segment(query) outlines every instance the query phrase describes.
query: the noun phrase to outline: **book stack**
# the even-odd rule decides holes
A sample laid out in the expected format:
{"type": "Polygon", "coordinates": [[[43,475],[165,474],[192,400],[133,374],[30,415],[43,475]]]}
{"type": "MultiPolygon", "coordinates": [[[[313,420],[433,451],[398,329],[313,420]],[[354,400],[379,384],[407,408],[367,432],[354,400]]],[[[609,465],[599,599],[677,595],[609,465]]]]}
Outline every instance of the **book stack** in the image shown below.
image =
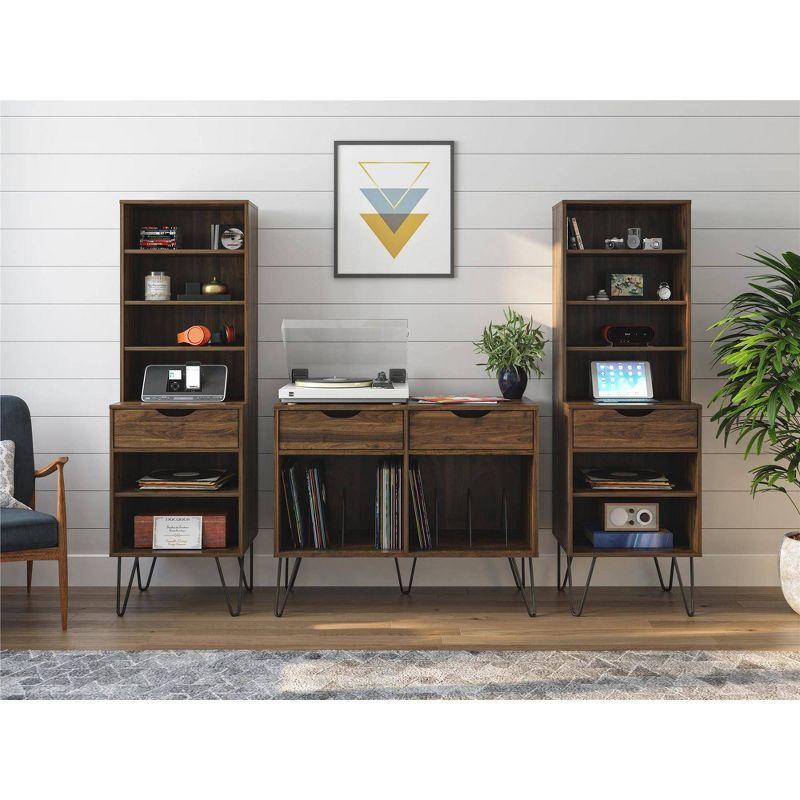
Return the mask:
{"type": "Polygon", "coordinates": [[[613,490],[625,491],[648,490],[673,490],[675,485],[665,474],[649,470],[581,469],[587,487],[600,491],[613,490]]]}
{"type": "Polygon", "coordinates": [[[569,249],[585,250],[585,249],[583,240],[579,228],[577,220],[575,217],[567,217],[567,232],[569,244],[569,249]]]}
{"type": "Polygon", "coordinates": [[[298,549],[309,547],[316,549],[327,549],[330,543],[324,478],[320,467],[315,465],[305,469],[305,475],[296,463],[282,470],[283,489],[293,546],[298,549]]]}
{"type": "Polygon", "coordinates": [[[180,245],[180,232],[178,226],[144,226],[140,227],[140,236],[139,243],[140,249],[177,249],[180,245]]]}
{"type": "Polygon", "coordinates": [[[410,492],[418,539],[419,549],[428,550],[432,548],[431,532],[425,499],[421,472],[418,464],[414,463],[410,467],[410,492]]]}
{"type": "Polygon", "coordinates": [[[216,491],[234,478],[234,473],[228,470],[211,469],[207,470],[166,470],[156,470],[138,479],[137,484],[139,489],[148,491],[159,490],[216,491]]]}
{"type": "Polygon", "coordinates": [[[401,464],[390,461],[381,461],[377,470],[376,502],[375,507],[375,549],[393,551],[402,549],[401,498],[401,464]]]}

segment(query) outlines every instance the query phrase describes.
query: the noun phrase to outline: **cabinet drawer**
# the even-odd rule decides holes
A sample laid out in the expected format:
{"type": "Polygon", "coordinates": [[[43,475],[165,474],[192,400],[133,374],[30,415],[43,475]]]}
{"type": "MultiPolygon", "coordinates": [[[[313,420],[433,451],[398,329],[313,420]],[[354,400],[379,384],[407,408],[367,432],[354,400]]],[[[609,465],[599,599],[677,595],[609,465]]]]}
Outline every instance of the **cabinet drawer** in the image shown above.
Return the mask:
{"type": "Polygon", "coordinates": [[[578,448],[649,450],[680,448],[696,448],[698,444],[699,413],[697,408],[677,409],[608,409],[578,409],[573,412],[573,447],[578,448]]]}
{"type": "Polygon", "coordinates": [[[233,409],[118,409],[113,412],[114,447],[138,449],[232,449],[239,447],[239,412],[233,409]]]}
{"type": "Polygon", "coordinates": [[[534,413],[524,411],[491,411],[465,410],[414,411],[409,414],[410,436],[410,448],[416,450],[532,450],[534,440],[534,413]]]}
{"type": "Polygon", "coordinates": [[[311,410],[294,409],[279,411],[279,443],[281,448],[294,450],[327,451],[371,448],[394,449],[401,450],[403,446],[403,412],[398,410],[387,411],[351,410],[311,410]]]}

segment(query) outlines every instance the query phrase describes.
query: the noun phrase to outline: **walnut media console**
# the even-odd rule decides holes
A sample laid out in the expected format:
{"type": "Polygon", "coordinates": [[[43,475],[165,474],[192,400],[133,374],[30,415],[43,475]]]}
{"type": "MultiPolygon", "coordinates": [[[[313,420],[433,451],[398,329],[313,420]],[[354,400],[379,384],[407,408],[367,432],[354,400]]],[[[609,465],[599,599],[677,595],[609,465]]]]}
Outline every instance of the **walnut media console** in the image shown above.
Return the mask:
{"type": "Polygon", "coordinates": [[[401,592],[409,594],[418,557],[483,557],[506,558],[530,616],[536,613],[532,559],[538,555],[537,487],[538,483],[538,407],[526,400],[495,405],[369,404],[275,404],[275,437],[274,458],[275,487],[274,554],[278,561],[275,614],[281,617],[303,558],[322,557],[394,558],[401,592]],[[297,549],[292,539],[281,470],[294,464],[304,467],[320,464],[324,473],[330,543],[326,549],[297,549]],[[390,459],[401,465],[401,549],[377,550],[374,542],[376,471],[380,462],[390,459]],[[431,548],[421,549],[410,501],[409,470],[415,462],[420,468],[431,531],[431,548]],[[398,559],[412,558],[410,577],[404,587],[398,559]]]}

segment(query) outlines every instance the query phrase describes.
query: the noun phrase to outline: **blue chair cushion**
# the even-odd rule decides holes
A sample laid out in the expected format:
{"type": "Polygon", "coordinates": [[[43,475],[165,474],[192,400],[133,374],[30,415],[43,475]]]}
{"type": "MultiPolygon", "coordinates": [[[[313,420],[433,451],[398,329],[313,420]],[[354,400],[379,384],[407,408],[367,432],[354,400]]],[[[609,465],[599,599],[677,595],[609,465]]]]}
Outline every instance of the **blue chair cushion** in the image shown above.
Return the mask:
{"type": "Polygon", "coordinates": [[[6,552],[53,547],[57,545],[58,539],[58,531],[56,518],[48,514],[26,509],[0,509],[0,552],[6,552]]]}

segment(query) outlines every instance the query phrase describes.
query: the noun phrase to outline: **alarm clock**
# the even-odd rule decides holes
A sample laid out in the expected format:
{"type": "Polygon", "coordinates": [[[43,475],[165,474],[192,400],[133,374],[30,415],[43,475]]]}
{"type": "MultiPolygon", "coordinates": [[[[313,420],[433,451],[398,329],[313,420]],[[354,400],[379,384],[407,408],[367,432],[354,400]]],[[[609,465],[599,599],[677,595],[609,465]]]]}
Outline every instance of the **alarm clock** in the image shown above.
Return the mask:
{"type": "Polygon", "coordinates": [[[638,249],[641,245],[642,238],[641,236],[641,228],[629,228],[627,232],[627,238],[626,242],[628,249],[638,249]]]}
{"type": "Polygon", "coordinates": [[[657,295],[660,300],[669,300],[671,297],[671,288],[667,282],[660,282],[657,291],[657,295]]]}

